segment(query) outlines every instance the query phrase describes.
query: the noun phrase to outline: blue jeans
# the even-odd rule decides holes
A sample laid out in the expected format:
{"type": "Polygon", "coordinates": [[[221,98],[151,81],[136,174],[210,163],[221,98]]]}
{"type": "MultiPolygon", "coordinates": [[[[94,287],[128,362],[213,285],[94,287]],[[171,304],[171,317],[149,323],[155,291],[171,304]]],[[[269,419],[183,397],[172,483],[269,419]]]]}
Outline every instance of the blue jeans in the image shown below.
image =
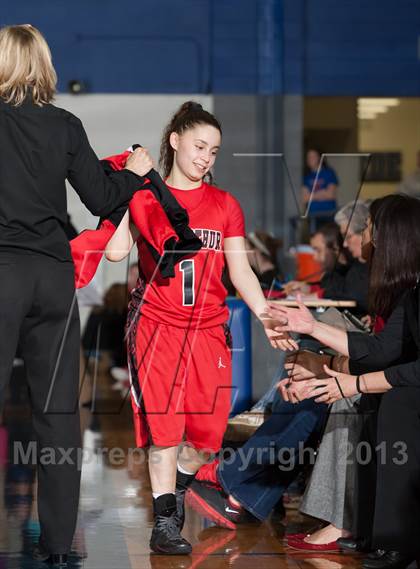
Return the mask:
{"type": "Polygon", "coordinates": [[[294,405],[285,401],[277,407],[277,411],[269,417],[246,443],[232,455],[222,460],[218,468],[218,478],[225,492],[230,494],[242,504],[245,509],[261,520],[266,519],[296,474],[300,461],[297,455],[309,437],[323,421],[328,407],[324,404],[315,403],[313,398],[294,405]]]}

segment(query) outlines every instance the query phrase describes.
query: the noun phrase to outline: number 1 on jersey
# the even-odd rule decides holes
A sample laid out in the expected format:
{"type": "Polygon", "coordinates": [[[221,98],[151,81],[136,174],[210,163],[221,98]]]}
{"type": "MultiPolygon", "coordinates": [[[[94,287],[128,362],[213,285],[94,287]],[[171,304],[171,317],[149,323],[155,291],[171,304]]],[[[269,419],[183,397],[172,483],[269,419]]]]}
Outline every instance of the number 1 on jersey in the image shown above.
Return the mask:
{"type": "Polygon", "coordinates": [[[195,294],[194,290],[195,284],[195,269],[194,260],[189,259],[183,260],[180,264],[180,270],[182,273],[183,306],[193,306],[195,302],[195,294]]]}

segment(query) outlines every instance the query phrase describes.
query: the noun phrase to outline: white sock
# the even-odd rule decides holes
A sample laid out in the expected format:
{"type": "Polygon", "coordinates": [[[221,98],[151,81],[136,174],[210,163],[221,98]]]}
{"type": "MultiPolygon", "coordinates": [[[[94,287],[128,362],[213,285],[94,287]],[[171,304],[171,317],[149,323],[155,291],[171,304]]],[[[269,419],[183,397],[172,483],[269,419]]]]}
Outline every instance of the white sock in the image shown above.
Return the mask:
{"type": "Polygon", "coordinates": [[[196,474],[196,472],[190,472],[186,470],[180,466],[179,462],[177,462],[177,470],[182,473],[186,475],[192,476],[196,474]]]}
{"type": "Polygon", "coordinates": [[[152,492],[153,499],[156,499],[163,495],[168,494],[173,494],[173,495],[176,493],[172,492],[164,492],[162,493],[152,492]]]}

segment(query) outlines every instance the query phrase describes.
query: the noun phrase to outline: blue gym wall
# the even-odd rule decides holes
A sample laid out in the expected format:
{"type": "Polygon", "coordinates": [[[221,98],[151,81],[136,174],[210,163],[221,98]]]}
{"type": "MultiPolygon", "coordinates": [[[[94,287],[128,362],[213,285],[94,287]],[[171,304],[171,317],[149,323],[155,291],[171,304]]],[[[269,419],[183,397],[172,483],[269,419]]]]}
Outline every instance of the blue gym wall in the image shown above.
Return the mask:
{"type": "Polygon", "coordinates": [[[286,92],[317,96],[363,95],[382,96],[420,96],[420,2],[416,0],[283,0],[284,14],[283,22],[285,51],[284,56],[284,88],[286,92]]]}
{"type": "Polygon", "coordinates": [[[117,3],[113,0],[20,0],[2,5],[0,24],[31,22],[43,31],[51,45],[60,80],[59,89],[66,92],[68,80],[81,79],[87,82],[90,92],[105,92],[255,94],[349,95],[387,95],[416,96],[420,94],[420,63],[419,59],[420,7],[418,0],[385,1],[338,0],[140,0],[117,3]]]}
{"type": "Polygon", "coordinates": [[[273,0],[147,0],[120,2],[113,0],[36,0],[21,0],[3,7],[0,16],[0,24],[31,22],[42,30],[51,46],[60,81],[59,89],[65,91],[69,80],[80,79],[88,83],[90,92],[195,93],[259,93],[280,91],[280,84],[273,77],[280,78],[281,16],[281,3],[273,0]]]}

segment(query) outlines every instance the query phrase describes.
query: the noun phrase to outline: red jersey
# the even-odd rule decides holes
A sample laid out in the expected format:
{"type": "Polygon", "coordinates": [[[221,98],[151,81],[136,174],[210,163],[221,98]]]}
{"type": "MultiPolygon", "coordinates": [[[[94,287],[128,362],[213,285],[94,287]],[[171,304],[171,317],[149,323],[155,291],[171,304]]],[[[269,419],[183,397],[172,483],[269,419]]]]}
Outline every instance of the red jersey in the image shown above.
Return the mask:
{"type": "Polygon", "coordinates": [[[238,201],[229,193],[203,182],[199,188],[187,191],[168,187],[174,196],[188,212],[190,226],[203,243],[203,248],[175,265],[175,278],[167,279],[162,277],[144,239],[140,236],[137,241],[139,260],[140,277],[143,281],[144,291],[142,303],[140,309],[141,314],[155,321],[178,327],[208,328],[224,323],[228,318],[228,309],[225,303],[227,292],[222,282],[222,275],[225,265],[223,249],[224,239],[228,237],[245,237],[244,215],[238,201]]]}

